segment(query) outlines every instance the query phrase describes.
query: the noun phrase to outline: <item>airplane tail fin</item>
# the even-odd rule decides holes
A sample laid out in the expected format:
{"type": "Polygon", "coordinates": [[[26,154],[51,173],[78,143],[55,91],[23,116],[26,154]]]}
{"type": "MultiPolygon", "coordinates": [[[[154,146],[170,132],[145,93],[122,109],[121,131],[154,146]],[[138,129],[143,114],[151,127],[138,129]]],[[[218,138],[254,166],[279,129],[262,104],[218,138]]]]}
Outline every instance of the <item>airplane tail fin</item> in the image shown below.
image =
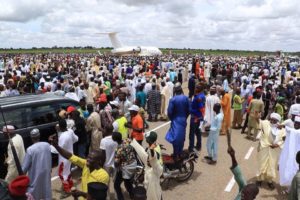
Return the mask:
{"type": "Polygon", "coordinates": [[[120,40],[119,40],[117,36],[117,32],[111,32],[109,33],[108,34],[108,35],[111,41],[111,43],[114,49],[115,48],[119,48],[123,46],[120,40]]]}

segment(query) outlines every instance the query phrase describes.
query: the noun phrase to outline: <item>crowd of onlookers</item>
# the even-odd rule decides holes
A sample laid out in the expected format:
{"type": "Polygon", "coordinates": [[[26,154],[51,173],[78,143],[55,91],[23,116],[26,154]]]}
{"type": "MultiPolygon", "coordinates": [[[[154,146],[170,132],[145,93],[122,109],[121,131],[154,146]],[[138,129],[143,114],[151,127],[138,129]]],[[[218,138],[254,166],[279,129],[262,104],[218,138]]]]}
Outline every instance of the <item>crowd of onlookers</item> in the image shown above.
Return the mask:
{"type": "MultiPolygon", "coordinates": [[[[174,162],[177,162],[183,149],[187,117],[191,115],[189,134],[189,151],[200,151],[202,147],[201,136],[203,132],[209,131],[206,161],[212,165],[217,164],[218,136],[230,134],[232,129],[240,129],[242,134],[247,132],[247,138],[254,141],[259,140],[259,174],[257,185],[261,185],[262,181],[267,181],[270,188],[274,188],[273,180],[276,176],[277,160],[293,157],[290,162],[296,164],[295,155],[300,148],[300,144],[296,144],[299,149],[294,148],[292,155],[284,153],[280,154],[280,149],[288,148],[285,142],[292,140],[287,137],[290,133],[297,132],[300,118],[300,75],[299,60],[275,57],[200,56],[190,55],[165,55],[158,57],[128,57],[106,56],[93,54],[77,55],[49,54],[45,55],[0,55],[0,97],[48,93],[73,99],[79,103],[79,108],[70,106],[59,112],[59,122],[56,128],[57,136],[49,138],[52,146],[39,140],[40,134],[38,129],[32,130],[30,134],[33,144],[25,151],[21,136],[15,135],[13,124],[3,129],[12,139],[24,172],[28,172],[29,180],[24,177],[19,178],[29,185],[27,198],[42,199],[51,199],[51,153],[59,153],[58,174],[62,182],[62,199],[72,194],[76,198],[80,196],[86,198],[103,199],[109,189],[110,181],[114,176],[114,189],[117,199],[125,199],[120,186],[123,181],[131,199],[136,198],[134,194],[147,193],[148,199],[157,199],[157,195],[150,198],[158,190],[145,191],[141,188],[134,188],[132,182],[133,170],[138,161],[135,153],[137,144],[142,145],[145,138],[150,150],[148,157],[160,163],[160,151],[156,143],[157,137],[156,132],[144,133],[149,126],[148,122],[172,120],[171,127],[165,139],[173,144],[174,152],[174,162]],[[72,165],[82,169],[81,190],[74,190],[71,169],[72,165]],[[186,87],[188,94],[186,98],[183,91],[186,87]],[[44,163],[43,168],[39,163],[44,163]],[[195,146],[195,136],[197,141],[195,146]]],[[[8,145],[8,173],[5,181],[14,183],[18,173],[10,145],[8,145]]],[[[288,166],[284,166],[282,173],[289,171],[288,166]]],[[[232,156],[234,151],[231,146],[228,153],[232,156]]],[[[151,162],[150,166],[154,169],[157,165],[151,162]]],[[[233,169],[237,170],[237,164],[233,163],[233,169]]],[[[288,182],[285,186],[291,185],[291,177],[288,182]]],[[[156,175],[149,172],[151,177],[156,175]]]]}

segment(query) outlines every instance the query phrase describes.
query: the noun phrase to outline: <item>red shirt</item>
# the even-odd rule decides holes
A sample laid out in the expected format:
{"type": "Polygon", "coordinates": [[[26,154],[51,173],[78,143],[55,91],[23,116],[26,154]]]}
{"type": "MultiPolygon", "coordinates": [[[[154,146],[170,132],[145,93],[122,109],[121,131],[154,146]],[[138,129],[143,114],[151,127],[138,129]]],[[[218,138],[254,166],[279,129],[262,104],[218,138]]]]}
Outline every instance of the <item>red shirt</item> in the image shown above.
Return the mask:
{"type": "Polygon", "coordinates": [[[104,93],[100,94],[100,95],[98,99],[98,102],[101,103],[106,103],[107,101],[107,97],[105,93],[104,93]]]}
{"type": "MultiPolygon", "coordinates": [[[[143,129],[144,125],[142,117],[138,114],[136,116],[132,117],[132,128],[139,129],[143,129]]],[[[139,132],[132,130],[131,137],[137,139],[135,140],[139,141],[143,140],[144,136],[143,135],[143,131],[141,132],[139,132]]]]}

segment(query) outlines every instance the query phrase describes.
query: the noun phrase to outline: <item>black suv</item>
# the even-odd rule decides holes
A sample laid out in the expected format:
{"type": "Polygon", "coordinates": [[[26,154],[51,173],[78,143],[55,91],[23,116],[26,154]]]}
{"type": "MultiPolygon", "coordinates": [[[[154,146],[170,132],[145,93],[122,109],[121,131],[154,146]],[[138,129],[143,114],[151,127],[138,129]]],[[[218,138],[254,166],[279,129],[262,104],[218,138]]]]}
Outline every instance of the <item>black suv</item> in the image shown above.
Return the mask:
{"type": "MultiPolygon", "coordinates": [[[[9,97],[0,98],[0,105],[2,109],[5,120],[8,125],[13,125],[16,129],[16,133],[22,136],[24,141],[25,148],[29,147],[32,143],[30,137],[30,131],[35,128],[38,128],[40,131],[42,141],[47,141],[49,136],[55,133],[55,126],[58,122],[58,114],[61,109],[65,109],[71,105],[77,107],[79,106],[78,102],[67,98],[58,96],[50,93],[35,95],[29,95],[9,97]]],[[[2,130],[3,125],[4,127],[4,122],[1,112],[0,114],[0,178],[4,178],[6,171],[4,164],[3,165],[7,151],[8,140],[4,136],[2,130]]]]}

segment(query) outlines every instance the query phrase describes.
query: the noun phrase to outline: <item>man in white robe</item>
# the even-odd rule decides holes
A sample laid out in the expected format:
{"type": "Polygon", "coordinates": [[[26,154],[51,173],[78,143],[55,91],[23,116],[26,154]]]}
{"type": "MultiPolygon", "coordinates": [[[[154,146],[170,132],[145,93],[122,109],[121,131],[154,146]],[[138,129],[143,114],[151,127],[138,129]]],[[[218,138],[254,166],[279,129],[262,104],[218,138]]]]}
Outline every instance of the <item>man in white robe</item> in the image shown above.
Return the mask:
{"type": "Polygon", "coordinates": [[[293,178],[296,173],[297,173],[298,169],[298,165],[296,161],[295,162],[295,157],[297,153],[300,149],[300,117],[296,115],[294,122],[294,128],[292,128],[288,126],[285,127],[286,133],[286,138],[283,150],[282,150],[279,161],[279,171],[280,185],[283,186],[290,186],[293,178]]]}
{"type": "MultiPolygon", "coordinates": [[[[151,132],[147,135],[146,136],[146,140],[149,145],[147,152],[145,150],[134,138],[130,145],[134,148],[145,167],[144,184],[147,191],[147,200],[161,200],[162,198],[162,191],[160,183],[160,178],[163,172],[163,168],[160,160],[158,154],[160,154],[160,158],[161,157],[159,145],[156,145],[156,141],[155,143],[151,138],[154,132],[151,132]],[[150,138],[148,135],[151,135],[150,138]],[[158,148],[159,150],[156,149],[158,148]]],[[[157,139],[157,134],[156,137],[157,139]]]]}
{"type": "Polygon", "coordinates": [[[218,96],[217,95],[216,87],[214,86],[213,85],[210,89],[210,94],[211,95],[207,96],[205,106],[205,112],[204,121],[206,122],[205,126],[208,127],[210,126],[212,121],[214,117],[214,112],[213,108],[216,103],[220,103],[220,100],[218,96]]]}
{"type": "Polygon", "coordinates": [[[30,184],[27,191],[36,199],[51,200],[52,198],[51,181],[52,159],[51,155],[50,144],[46,142],[40,142],[40,133],[38,129],[33,129],[30,133],[31,139],[33,143],[27,150],[22,167],[23,172],[26,174],[27,172],[30,179],[30,184]]]}
{"type": "Polygon", "coordinates": [[[164,83],[166,82],[162,82],[161,84],[162,88],[161,93],[161,120],[166,120],[167,118],[167,110],[170,98],[171,98],[171,95],[168,86],[164,83]]]}
{"type": "Polygon", "coordinates": [[[101,121],[99,113],[95,112],[92,104],[88,104],[87,107],[88,112],[91,113],[86,122],[86,129],[91,135],[91,139],[90,143],[89,152],[95,151],[100,149],[99,145],[103,136],[102,130],[101,121]]]}
{"type": "Polygon", "coordinates": [[[288,117],[291,117],[293,109],[294,110],[300,110],[300,96],[297,96],[296,99],[295,104],[291,105],[291,106],[288,113],[288,117]]]}
{"type": "Polygon", "coordinates": [[[204,75],[206,82],[209,82],[210,81],[211,73],[212,64],[210,62],[206,61],[204,64],[204,75]]]}
{"type": "Polygon", "coordinates": [[[171,79],[167,78],[167,83],[166,84],[168,87],[170,94],[170,98],[174,97],[173,96],[173,94],[174,84],[169,80],[171,79]]]}
{"type": "Polygon", "coordinates": [[[276,177],[277,166],[280,153],[281,149],[283,146],[283,138],[285,135],[284,129],[278,128],[280,123],[281,119],[280,115],[276,113],[272,113],[270,116],[270,121],[267,120],[261,121],[261,130],[262,132],[258,148],[258,169],[259,173],[257,178],[257,182],[258,186],[261,186],[262,182],[265,181],[268,183],[269,188],[273,190],[275,187],[273,181],[276,177]]]}
{"type": "MultiPolygon", "coordinates": [[[[22,137],[18,134],[15,133],[15,129],[14,126],[8,125],[3,127],[3,133],[11,138],[13,144],[15,148],[20,164],[22,164],[23,160],[25,156],[25,150],[23,141],[22,137]]],[[[15,159],[13,155],[12,150],[10,143],[9,142],[7,152],[8,156],[6,160],[7,166],[8,164],[7,173],[5,180],[8,184],[9,183],[13,180],[19,175],[15,161],[15,159]]]]}
{"type": "MultiPolygon", "coordinates": [[[[73,183],[71,175],[71,162],[60,155],[59,154],[58,174],[62,182],[63,186],[64,194],[62,194],[62,198],[64,197],[65,199],[66,195],[67,194],[71,192],[71,188],[73,187],[73,183]]],[[[59,121],[59,131],[61,132],[59,137],[59,141],[58,142],[60,147],[61,147],[72,153],[73,153],[73,144],[78,141],[78,135],[77,137],[72,129],[67,129],[67,125],[66,120],[63,119],[59,121]]]]}

